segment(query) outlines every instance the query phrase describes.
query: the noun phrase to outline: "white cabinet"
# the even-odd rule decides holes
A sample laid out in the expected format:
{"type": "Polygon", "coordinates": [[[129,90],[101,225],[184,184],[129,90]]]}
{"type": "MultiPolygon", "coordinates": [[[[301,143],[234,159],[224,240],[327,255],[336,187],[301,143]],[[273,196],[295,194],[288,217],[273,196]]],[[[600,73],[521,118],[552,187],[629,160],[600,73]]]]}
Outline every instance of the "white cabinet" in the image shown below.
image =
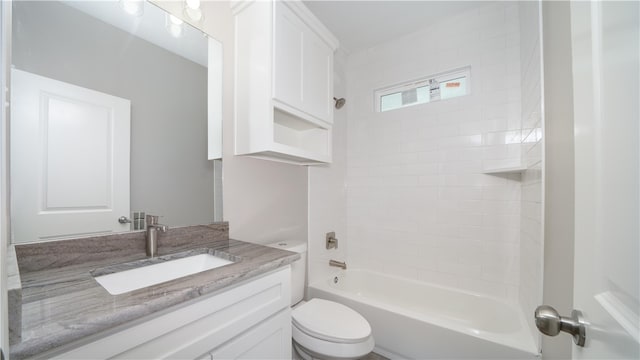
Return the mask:
{"type": "Polygon", "coordinates": [[[274,81],[273,98],[277,101],[275,106],[288,105],[308,113],[312,117],[330,124],[333,120],[332,103],[332,89],[330,88],[333,68],[333,55],[334,49],[330,46],[308,26],[303,21],[285,2],[275,2],[275,23],[273,81],[274,81]]]}
{"type": "Polygon", "coordinates": [[[61,354],[43,354],[43,358],[70,359],[104,359],[108,358],[131,359],[207,359],[214,358],[237,359],[258,358],[291,359],[290,266],[282,269],[181,307],[167,311],[162,314],[149,319],[61,354]]]}
{"type": "Polygon", "coordinates": [[[235,18],[235,155],[247,155],[279,161],[301,164],[331,163],[331,128],[333,120],[333,54],[338,44],[337,40],[310,12],[300,1],[241,1],[232,4],[235,18]]]}
{"type": "Polygon", "coordinates": [[[265,321],[210,352],[212,359],[291,359],[292,332],[290,321],[290,311],[282,311],[272,318],[265,321]]]}

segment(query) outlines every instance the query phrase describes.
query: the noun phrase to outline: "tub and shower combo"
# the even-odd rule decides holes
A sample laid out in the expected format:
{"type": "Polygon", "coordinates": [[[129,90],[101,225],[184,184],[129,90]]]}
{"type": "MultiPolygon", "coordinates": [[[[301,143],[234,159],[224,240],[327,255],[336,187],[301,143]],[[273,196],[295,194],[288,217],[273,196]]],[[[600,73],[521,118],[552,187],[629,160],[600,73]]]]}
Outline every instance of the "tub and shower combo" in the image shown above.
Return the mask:
{"type": "Polygon", "coordinates": [[[371,325],[376,344],[376,352],[394,358],[435,359],[534,359],[539,358],[537,334],[532,334],[522,312],[514,306],[493,298],[364,270],[349,270],[341,271],[337,276],[310,284],[308,295],[313,298],[323,298],[345,304],[363,315],[371,325]]]}

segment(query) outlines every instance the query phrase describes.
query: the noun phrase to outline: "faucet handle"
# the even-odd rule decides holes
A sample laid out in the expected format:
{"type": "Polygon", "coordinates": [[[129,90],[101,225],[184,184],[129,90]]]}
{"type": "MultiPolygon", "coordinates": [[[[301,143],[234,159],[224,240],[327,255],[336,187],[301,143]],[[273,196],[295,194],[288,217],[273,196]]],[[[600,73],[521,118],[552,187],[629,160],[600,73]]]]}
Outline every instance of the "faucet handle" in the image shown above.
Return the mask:
{"type": "Polygon", "coordinates": [[[154,225],[158,224],[158,220],[159,216],[155,215],[148,215],[147,213],[145,220],[147,225],[154,225]]]}
{"type": "Polygon", "coordinates": [[[326,249],[338,248],[338,240],[335,236],[335,232],[328,232],[330,233],[326,233],[326,249]]]}

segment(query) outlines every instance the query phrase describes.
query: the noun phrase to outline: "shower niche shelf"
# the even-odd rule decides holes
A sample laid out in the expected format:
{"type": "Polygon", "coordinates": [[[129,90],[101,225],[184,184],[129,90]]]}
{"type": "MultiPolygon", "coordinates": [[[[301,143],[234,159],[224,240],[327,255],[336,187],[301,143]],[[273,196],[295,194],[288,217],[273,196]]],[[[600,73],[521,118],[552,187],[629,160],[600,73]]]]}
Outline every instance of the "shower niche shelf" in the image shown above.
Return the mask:
{"type": "Polygon", "coordinates": [[[488,174],[511,174],[522,173],[527,170],[527,167],[523,165],[516,165],[514,166],[497,167],[485,168],[483,169],[483,173],[488,174]]]}
{"type": "Polygon", "coordinates": [[[509,158],[507,159],[486,160],[483,167],[483,173],[488,174],[492,174],[496,175],[503,174],[516,174],[521,173],[527,170],[527,166],[523,164],[522,159],[518,158],[509,158]]]}
{"type": "Polygon", "coordinates": [[[338,41],[301,1],[238,1],[231,4],[235,20],[235,154],[294,164],[309,165],[328,163],[332,161],[331,151],[333,112],[333,54],[338,46],[338,41]]]}

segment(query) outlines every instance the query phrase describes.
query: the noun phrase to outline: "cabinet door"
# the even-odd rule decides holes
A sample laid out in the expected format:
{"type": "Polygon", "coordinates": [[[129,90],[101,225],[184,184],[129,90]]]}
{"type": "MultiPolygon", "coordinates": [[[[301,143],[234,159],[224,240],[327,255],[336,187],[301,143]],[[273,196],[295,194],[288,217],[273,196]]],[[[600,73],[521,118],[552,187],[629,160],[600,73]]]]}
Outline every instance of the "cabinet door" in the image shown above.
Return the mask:
{"type": "Polygon", "coordinates": [[[275,27],[273,69],[273,97],[278,100],[288,105],[302,110],[303,100],[302,76],[303,68],[303,52],[304,24],[287,6],[280,2],[275,2],[275,27]]]}
{"type": "Polygon", "coordinates": [[[303,89],[303,102],[304,110],[313,116],[328,123],[332,123],[332,91],[333,63],[333,50],[314,32],[307,27],[304,32],[303,53],[303,73],[302,77],[303,89]]]}
{"type": "Polygon", "coordinates": [[[287,308],[271,318],[259,324],[225,344],[215,349],[211,353],[213,359],[291,359],[291,352],[292,348],[291,341],[291,322],[290,314],[291,310],[287,308]]]}
{"type": "Polygon", "coordinates": [[[273,69],[273,98],[304,113],[328,123],[332,123],[332,101],[333,50],[319,35],[302,21],[298,15],[282,2],[275,2],[275,27],[273,69]]]}

